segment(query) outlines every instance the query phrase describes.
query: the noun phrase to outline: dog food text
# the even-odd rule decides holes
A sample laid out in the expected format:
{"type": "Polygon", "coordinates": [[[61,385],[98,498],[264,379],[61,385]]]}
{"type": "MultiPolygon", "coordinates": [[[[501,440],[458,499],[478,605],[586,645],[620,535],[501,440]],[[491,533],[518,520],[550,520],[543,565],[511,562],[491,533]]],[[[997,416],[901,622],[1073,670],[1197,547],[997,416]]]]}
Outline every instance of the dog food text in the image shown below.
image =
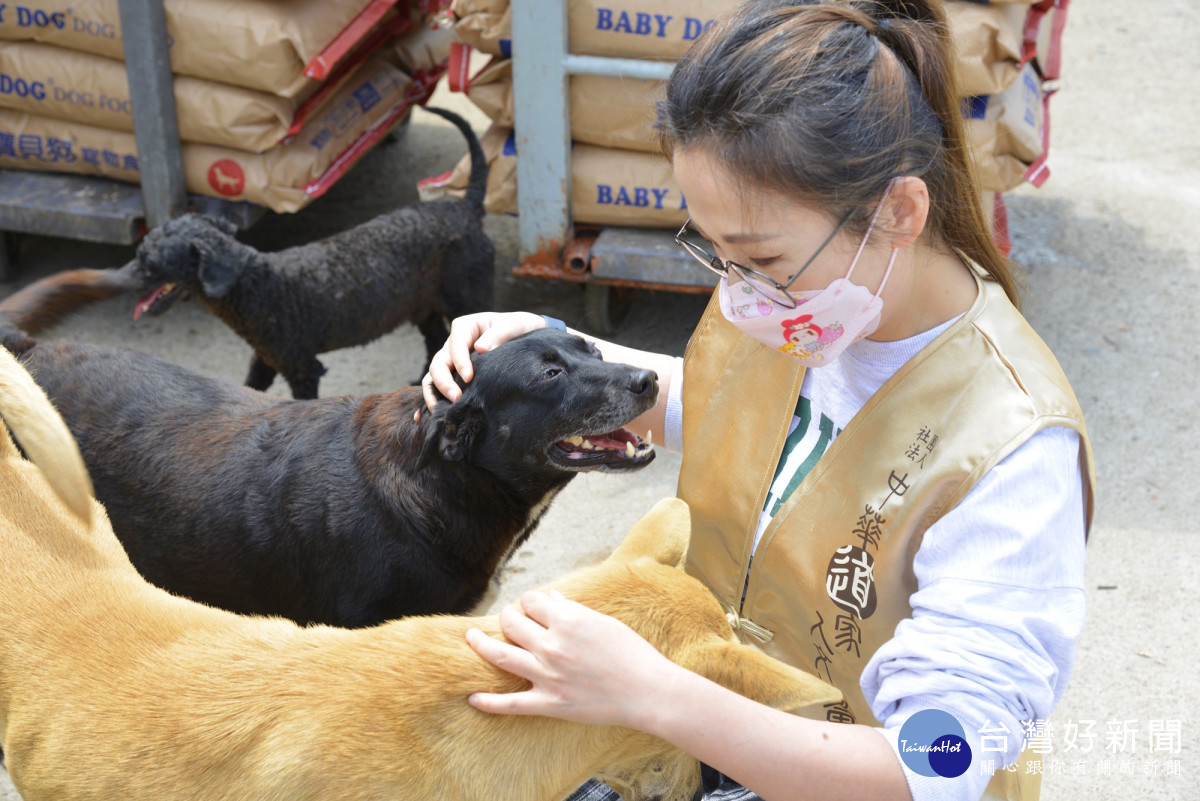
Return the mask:
{"type": "MultiPolygon", "coordinates": [[[[627,206],[645,208],[663,209],[665,200],[670,196],[672,190],[656,187],[636,187],[616,186],[600,184],[597,188],[597,204],[602,205],[627,206]]],[[[680,208],[686,208],[686,201],[681,201],[680,208]]]]}
{"type": "MultiPolygon", "coordinates": [[[[668,38],[668,27],[676,17],[670,15],[654,14],[643,12],[630,13],[624,10],[618,11],[606,8],[597,8],[596,30],[643,36],[652,36],[660,38],[668,38]]],[[[696,39],[705,30],[713,24],[714,20],[706,21],[691,17],[683,17],[682,41],[690,41],[696,39]]]]}
{"type": "Polygon", "coordinates": [[[75,153],[73,144],[70,140],[54,137],[43,137],[31,134],[18,135],[7,131],[0,131],[0,158],[33,159],[49,163],[56,162],[70,164],[78,161],[87,164],[137,172],[139,168],[136,154],[122,154],[107,149],[101,150],[95,148],[83,147],[79,149],[79,154],[75,153]]]}

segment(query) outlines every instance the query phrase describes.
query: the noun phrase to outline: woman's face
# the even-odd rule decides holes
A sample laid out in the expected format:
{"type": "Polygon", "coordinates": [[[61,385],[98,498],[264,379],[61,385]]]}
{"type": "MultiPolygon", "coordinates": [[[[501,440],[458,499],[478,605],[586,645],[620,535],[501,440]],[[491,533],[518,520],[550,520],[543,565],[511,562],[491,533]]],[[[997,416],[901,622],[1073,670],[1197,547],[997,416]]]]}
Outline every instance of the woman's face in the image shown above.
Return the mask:
{"type": "MultiPolygon", "coordinates": [[[[674,176],[686,199],[693,228],[712,245],[711,251],[721,259],[754,269],[784,284],[801,269],[837,227],[840,221],[821,211],[801,204],[777,192],[756,189],[739,182],[701,148],[675,151],[673,159],[674,176]]],[[[788,289],[793,292],[822,289],[835,279],[845,275],[861,239],[843,231],[832,239],[788,289]]],[[[854,281],[874,290],[879,285],[886,259],[875,269],[865,250],[854,275],[854,281]]]]}
{"type": "MultiPolygon", "coordinates": [[[[822,250],[821,245],[841,221],[819,209],[799,202],[787,195],[745,184],[699,147],[676,150],[673,156],[674,176],[686,199],[692,228],[710,243],[709,251],[720,258],[750,268],[786,285],[803,267],[803,271],[788,287],[792,293],[825,289],[833,281],[846,275],[862,242],[862,235],[842,228],[822,250]],[[807,269],[803,266],[816,253],[807,269]]],[[[887,202],[880,206],[877,232],[866,241],[850,281],[882,296],[883,307],[879,324],[870,339],[895,340],[922,332],[967,310],[978,295],[976,281],[968,267],[949,249],[918,244],[930,208],[927,187],[919,177],[903,176],[890,183],[887,202]],[[883,281],[895,247],[898,257],[885,285],[883,281]]]]}

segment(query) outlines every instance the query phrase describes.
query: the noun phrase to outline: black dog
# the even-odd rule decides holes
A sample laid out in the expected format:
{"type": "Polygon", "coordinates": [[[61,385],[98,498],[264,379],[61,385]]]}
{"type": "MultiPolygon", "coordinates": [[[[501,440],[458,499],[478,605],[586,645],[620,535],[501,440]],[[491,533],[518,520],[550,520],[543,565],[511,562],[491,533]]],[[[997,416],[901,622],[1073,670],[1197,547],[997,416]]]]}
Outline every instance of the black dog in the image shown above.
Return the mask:
{"type": "Polygon", "coordinates": [[[296,398],[317,398],[319,381],[325,370],[317,354],[369,342],[410,321],[416,324],[424,337],[428,361],[448,337],[445,320],[493,307],[495,250],[482,225],[488,168],[480,143],[467,122],[451,111],[428,109],[454,123],[467,139],[473,165],[465,198],[417,204],[390,211],[354,228],[316,242],[271,253],[263,253],[235,239],[235,226],[221,219],[188,213],[149,232],[138,248],[135,273],[145,296],[134,313],[161,314],[186,293],[196,298],[251,345],[255,353],[245,384],[264,391],[280,373],[296,398]]]}
{"type": "Polygon", "coordinates": [[[414,413],[425,406],[418,386],[378,395],[307,400],[282,399],[204,376],[136,351],[60,341],[36,342],[8,327],[2,343],[24,363],[47,393],[77,438],[97,493],[134,565],[149,581],[178,594],[238,612],[280,615],[296,621],[358,627],[406,615],[467,612],[482,598],[497,567],[529,536],[555,494],[580,470],[637,470],[653,460],[654,448],[621,427],[653,405],[659,390],[654,372],[603,362],[596,348],[574,334],[540,330],[474,357],[476,375],[455,403],[443,402],[415,423],[414,413]]]}

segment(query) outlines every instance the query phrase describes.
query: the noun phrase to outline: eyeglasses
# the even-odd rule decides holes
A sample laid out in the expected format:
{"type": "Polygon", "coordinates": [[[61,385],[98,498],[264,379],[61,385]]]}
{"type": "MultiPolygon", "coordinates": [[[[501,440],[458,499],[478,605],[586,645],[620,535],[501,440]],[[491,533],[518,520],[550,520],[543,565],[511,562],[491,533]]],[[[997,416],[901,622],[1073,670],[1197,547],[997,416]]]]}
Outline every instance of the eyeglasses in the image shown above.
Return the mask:
{"type": "Polygon", "coordinates": [[[689,228],[691,221],[689,217],[675,236],[675,242],[682,247],[699,262],[720,276],[727,278],[731,272],[764,297],[787,308],[795,308],[798,302],[788,291],[789,287],[804,271],[842,229],[850,219],[846,216],[799,270],[782,283],[760,272],[730,261],[724,261],[693,241],[689,241],[688,236],[699,237],[697,233],[689,228]]]}

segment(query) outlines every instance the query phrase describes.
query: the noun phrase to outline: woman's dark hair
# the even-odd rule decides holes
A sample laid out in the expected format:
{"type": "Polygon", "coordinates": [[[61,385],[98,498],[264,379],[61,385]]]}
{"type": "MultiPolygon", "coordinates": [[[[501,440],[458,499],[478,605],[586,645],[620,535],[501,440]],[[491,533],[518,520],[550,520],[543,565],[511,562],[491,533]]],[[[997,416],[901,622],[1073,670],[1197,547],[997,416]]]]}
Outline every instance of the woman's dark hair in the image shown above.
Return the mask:
{"type": "Polygon", "coordinates": [[[938,0],[849,0],[845,2],[782,2],[778,0],[750,0],[710,27],[680,60],[669,81],[658,119],[661,144],[669,159],[677,151],[699,146],[751,186],[776,191],[826,210],[834,219],[851,218],[847,227],[865,235],[870,215],[893,176],[919,176],[927,185],[932,203],[926,228],[932,242],[960,252],[975,262],[1018,304],[1020,283],[1012,264],[996,248],[966,148],[946,18],[938,0]]]}

